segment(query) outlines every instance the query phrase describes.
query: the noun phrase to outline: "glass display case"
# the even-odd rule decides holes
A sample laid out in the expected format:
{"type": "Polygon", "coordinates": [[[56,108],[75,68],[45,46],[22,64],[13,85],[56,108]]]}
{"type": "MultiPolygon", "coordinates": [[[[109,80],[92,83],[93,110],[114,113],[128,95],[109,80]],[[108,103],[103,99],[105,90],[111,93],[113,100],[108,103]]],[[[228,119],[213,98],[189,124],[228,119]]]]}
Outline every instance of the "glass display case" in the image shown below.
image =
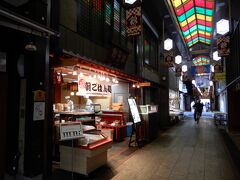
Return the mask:
{"type": "Polygon", "coordinates": [[[142,114],[156,113],[158,110],[158,106],[156,105],[141,105],[137,106],[139,107],[139,113],[142,114]]]}

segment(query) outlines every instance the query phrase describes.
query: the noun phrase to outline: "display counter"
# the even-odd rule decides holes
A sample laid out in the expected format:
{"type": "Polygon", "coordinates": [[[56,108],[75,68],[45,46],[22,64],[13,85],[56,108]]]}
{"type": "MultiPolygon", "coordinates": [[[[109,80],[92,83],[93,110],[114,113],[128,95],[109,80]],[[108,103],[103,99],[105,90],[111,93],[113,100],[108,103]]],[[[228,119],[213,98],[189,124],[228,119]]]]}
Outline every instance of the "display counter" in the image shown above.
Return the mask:
{"type": "Polygon", "coordinates": [[[125,113],[121,111],[107,110],[103,110],[100,116],[101,117],[101,121],[100,124],[102,128],[107,129],[113,129],[113,140],[116,141],[123,141],[126,136],[126,125],[124,115],[125,113]]]}
{"type": "Polygon", "coordinates": [[[73,172],[82,174],[87,175],[99,167],[107,163],[107,151],[112,145],[112,140],[104,135],[102,134],[88,134],[84,133],[83,135],[85,136],[85,140],[81,139],[80,138],[76,144],[75,143],[73,149],[70,144],[61,144],[60,147],[60,168],[67,171],[73,171],[73,172]]]}
{"type": "Polygon", "coordinates": [[[95,113],[92,111],[86,111],[82,112],[78,111],[71,111],[73,112],[67,111],[62,111],[60,112],[55,112],[55,116],[59,115],[59,120],[70,121],[81,121],[82,124],[87,125],[91,125],[95,126],[95,113]]]}
{"type": "Polygon", "coordinates": [[[140,105],[139,108],[139,113],[142,118],[142,123],[141,134],[143,139],[149,141],[150,141],[154,139],[158,136],[159,125],[159,121],[158,106],[156,105],[140,105]]]}

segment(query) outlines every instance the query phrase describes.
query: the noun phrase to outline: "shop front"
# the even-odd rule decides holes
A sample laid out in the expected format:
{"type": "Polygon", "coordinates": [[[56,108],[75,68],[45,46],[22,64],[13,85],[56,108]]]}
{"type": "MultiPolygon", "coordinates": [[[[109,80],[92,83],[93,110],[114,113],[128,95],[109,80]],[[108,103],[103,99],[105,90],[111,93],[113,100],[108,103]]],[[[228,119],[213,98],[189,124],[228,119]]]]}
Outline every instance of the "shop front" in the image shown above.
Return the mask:
{"type": "Polygon", "coordinates": [[[71,171],[82,174],[87,175],[97,168],[103,165],[107,162],[107,152],[114,142],[116,143],[125,140],[126,136],[129,136],[129,132],[127,132],[128,126],[132,120],[130,118],[128,100],[129,97],[137,97],[140,91],[142,83],[136,78],[113,69],[85,60],[73,58],[74,59],[61,59],[61,65],[55,65],[53,69],[53,111],[54,115],[53,138],[53,163],[60,163],[60,169],[71,171]],[[81,126],[79,131],[81,136],[76,139],[71,137],[71,132],[63,132],[70,137],[68,140],[62,140],[61,135],[63,135],[61,131],[62,126],[71,126],[76,124],[81,126]],[[74,156],[74,164],[72,164],[71,156],[74,156]]]}

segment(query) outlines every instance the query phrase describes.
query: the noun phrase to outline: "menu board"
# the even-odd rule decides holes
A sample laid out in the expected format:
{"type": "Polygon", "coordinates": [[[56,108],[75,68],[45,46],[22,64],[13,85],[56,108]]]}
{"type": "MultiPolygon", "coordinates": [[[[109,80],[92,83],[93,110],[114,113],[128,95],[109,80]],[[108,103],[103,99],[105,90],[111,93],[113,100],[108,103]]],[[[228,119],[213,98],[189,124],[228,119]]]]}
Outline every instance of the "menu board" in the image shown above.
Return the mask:
{"type": "Polygon", "coordinates": [[[138,109],[136,104],[135,99],[131,98],[129,98],[128,101],[130,108],[131,113],[133,118],[134,123],[142,122],[141,121],[141,120],[138,109]]]}

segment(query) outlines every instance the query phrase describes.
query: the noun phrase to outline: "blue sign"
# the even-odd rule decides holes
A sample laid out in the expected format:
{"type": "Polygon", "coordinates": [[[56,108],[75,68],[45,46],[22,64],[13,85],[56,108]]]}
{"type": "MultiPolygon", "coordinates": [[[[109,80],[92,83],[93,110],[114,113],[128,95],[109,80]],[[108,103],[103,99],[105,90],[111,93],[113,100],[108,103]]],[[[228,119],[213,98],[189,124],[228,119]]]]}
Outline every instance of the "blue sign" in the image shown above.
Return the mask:
{"type": "Polygon", "coordinates": [[[191,72],[193,75],[197,74],[210,73],[210,65],[204,65],[200,66],[192,66],[191,68],[191,72]]]}

